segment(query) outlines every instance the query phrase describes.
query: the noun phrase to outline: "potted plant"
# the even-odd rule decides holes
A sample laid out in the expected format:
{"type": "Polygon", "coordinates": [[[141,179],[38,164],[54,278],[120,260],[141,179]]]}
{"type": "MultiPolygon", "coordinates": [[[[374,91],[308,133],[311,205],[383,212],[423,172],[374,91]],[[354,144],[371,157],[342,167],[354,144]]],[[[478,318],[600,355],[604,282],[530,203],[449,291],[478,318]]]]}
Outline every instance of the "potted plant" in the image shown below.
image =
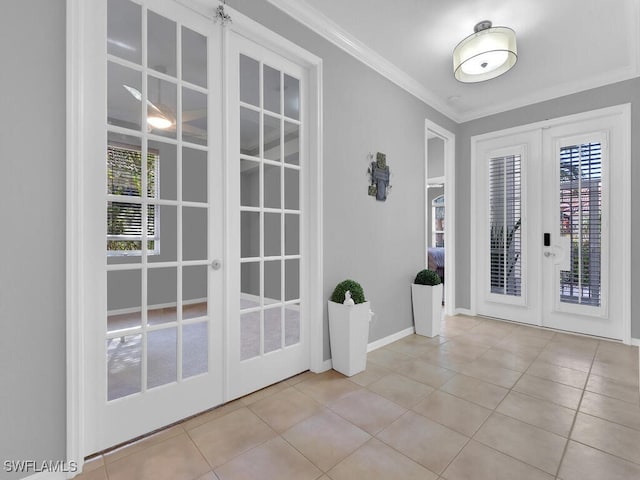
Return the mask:
{"type": "Polygon", "coordinates": [[[370,315],[370,303],[366,301],[363,290],[359,283],[348,279],[339,283],[335,288],[328,304],[330,343],[333,369],[347,376],[354,375],[365,370],[367,351],[370,315]]]}
{"type": "Polygon", "coordinates": [[[418,272],[412,285],[412,300],[414,320],[416,334],[431,337],[439,335],[442,309],[443,287],[440,276],[434,271],[425,269],[418,272]]]}

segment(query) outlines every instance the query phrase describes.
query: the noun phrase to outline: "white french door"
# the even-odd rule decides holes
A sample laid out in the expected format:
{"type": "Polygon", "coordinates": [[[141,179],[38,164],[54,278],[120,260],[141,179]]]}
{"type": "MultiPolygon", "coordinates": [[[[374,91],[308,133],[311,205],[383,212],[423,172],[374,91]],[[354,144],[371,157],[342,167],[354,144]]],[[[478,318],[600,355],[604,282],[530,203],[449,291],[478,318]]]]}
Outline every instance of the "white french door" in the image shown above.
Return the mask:
{"type": "Polygon", "coordinates": [[[305,69],[241,35],[232,32],[228,34],[227,67],[227,101],[229,134],[227,174],[229,189],[229,233],[235,240],[229,244],[229,261],[234,267],[229,269],[229,313],[235,320],[229,324],[227,357],[229,398],[234,398],[309,369],[309,320],[307,248],[307,208],[306,171],[308,155],[307,73],[305,69]]]}
{"type": "Polygon", "coordinates": [[[539,200],[540,169],[536,167],[540,157],[539,134],[534,131],[488,139],[477,144],[477,169],[476,192],[479,207],[476,236],[478,273],[477,290],[478,301],[477,310],[479,314],[531,324],[539,324],[540,310],[540,295],[538,285],[540,247],[535,240],[535,233],[541,212],[537,204],[539,200]]]}
{"type": "Polygon", "coordinates": [[[480,208],[476,232],[477,312],[483,315],[575,332],[617,339],[626,339],[628,276],[625,272],[629,245],[628,231],[624,225],[630,206],[625,174],[628,169],[628,111],[622,107],[582,115],[519,131],[490,134],[474,140],[476,162],[475,197],[480,208]]]}
{"type": "Polygon", "coordinates": [[[96,8],[105,8],[106,35],[103,41],[106,101],[99,142],[103,153],[87,160],[87,195],[92,203],[98,198],[102,204],[91,221],[94,242],[87,242],[103,260],[102,273],[87,288],[100,300],[87,319],[87,351],[92,357],[87,367],[86,452],[91,453],[135,437],[223,402],[223,284],[222,273],[211,267],[213,259],[222,258],[224,201],[221,161],[221,28],[172,1],[158,0],[140,3],[127,0],[110,0],[96,8]]]}
{"type": "Polygon", "coordinates": [[[83,282],[73,294],[81,298],[76,324],[82,332],[81,365],[72,366],[83,378],[83,398],[73,420],[80,418],[81,456],[106,449],[281,380],[310,368],[310,304],[318,305],[319,286],[311,293],[310,263],[321,269],[320,262],[309,255],[312,230],[320,232],[320,220],[307,213],[320,209],[320,201],[310,199],[310,171],[319,171],[319,154],[310,155],[311,123],[318,129],[319,85],[314,83],[314,108],[310,107],[309,69],[320,60],[233,12],[236,23],[223,26],[174,0],[103,0],[83,12],[78,30],[83,38],[80,90],[78,157],[81,239],[77,258],[83,282]],[[271,49],[247,39],[256,32],[271,49]]]}
{"type": "Polygon", "coordinates": [[[587,120],[546,130],[543,135],[545,151],[543,162],[548,181],[543,186],[542,205],[545,212],[542,225],[544,233],[549,235],[549,246],[543,246],[543,278],[548,279],[543,286],[543,324],[550,327],[618,339],[625,339],[624,306],[630,300],[625,285],[624,267],[630,260],[625,257],[625,241],[629,240],[624,232],[625,214],[630,209],[630,198],[625,198],[624,185],[628,180],[625,176],[623,167],[624,145],[624,126],[618,116],[587,120]]]}

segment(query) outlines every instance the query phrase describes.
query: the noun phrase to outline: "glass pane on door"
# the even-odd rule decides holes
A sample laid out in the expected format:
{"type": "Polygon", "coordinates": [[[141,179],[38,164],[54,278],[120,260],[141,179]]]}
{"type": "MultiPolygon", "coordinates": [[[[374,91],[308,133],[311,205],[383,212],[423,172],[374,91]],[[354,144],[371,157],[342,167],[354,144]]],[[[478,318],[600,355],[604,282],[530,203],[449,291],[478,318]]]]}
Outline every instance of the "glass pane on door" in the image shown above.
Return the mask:
{"type": "MultiPolygon", "coordinates": [[[[125,0],[109,0],[110,50],[113,54],[108,63],[108,107],[105,122],[108,133],[105,188],[107,195],[107,325],[105,330],[107,373],[107,400],[113,400],[184,380],[208,372],[210,319],[209,282],[209,203],[207,117],[207,43],[204,37],[144,7],[133,36],[123,36],[112,17],[119,12],[141,11],[125,0]],[[121,55],[123,42],[140,44],[139,37],[146,30],[146,52],[133,66],[130,56],[121,55]],[[185,54],[186,46],[194,47],[195,51],[185,54]],[[180,33],[183,43],[176,41],[180,33]],[[146,15],[146,29],[142,19],[146,15]]],[[[125,20],[130,24],[134,17],[125,20]]]]}
{"type": "Polygon", "coordinates": [[[522,270],[521,207],[521,158],[518,154],[490,159],[489,168],[489,219],[490,271],[491,293],[518,297],[522,295],[522,270]]]}
{"type": "Polygon", "coordinates": [[[560,149],[560,234],[568,239],[570,247],[570,270],[560,272],[560,301],[565,303],[601,306],[601,253],[602,243],[601,239],[602,201],[602,151],[600,143],[587,143],[579,145],[565,146],[560,149]]]}
{"type": "Polygon", "coordinates": [[[280,350],[300,342],[300,232],[302,217],[300,200],[301,164],[300,154],[299,81],[274,67],[242,55],[239,60],[240,85],[239,128],[240,142],[238,174],[240,178],[240,256],[241,268],[240,291],[240,359],[246,360],[280,350]]]}

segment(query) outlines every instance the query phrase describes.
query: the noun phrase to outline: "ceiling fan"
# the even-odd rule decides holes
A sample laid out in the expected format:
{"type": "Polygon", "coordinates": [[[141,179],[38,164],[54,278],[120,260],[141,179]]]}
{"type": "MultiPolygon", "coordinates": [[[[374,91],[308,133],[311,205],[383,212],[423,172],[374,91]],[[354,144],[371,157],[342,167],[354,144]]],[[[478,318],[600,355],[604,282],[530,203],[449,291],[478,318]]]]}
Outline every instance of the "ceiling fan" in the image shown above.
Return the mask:
{"type": "MultiPolygon", "coordinates": [[[[147,126],[148,132],[152,132],[154,129],[172,131],[176,130],[177,119],[171,108],[161,103],[157,105],[147,99],[147,126]]],[[[207,133],[205,129],[190,124],[190,122],[207,117],[207,109],[198,109],[182,113],[182,132],[191,136],[203,140],[207,139],[207,133]]],[[[142,93],[137,89],[123,83],[123,87],[137,100],[142,102],[142,93]]]]}

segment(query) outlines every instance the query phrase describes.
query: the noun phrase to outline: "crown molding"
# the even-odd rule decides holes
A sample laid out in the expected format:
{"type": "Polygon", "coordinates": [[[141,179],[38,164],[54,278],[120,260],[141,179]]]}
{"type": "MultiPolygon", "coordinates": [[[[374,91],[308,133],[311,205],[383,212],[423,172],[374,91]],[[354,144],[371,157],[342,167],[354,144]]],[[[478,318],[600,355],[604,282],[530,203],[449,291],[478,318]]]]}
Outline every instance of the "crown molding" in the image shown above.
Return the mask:
{"type": "Polygon", "coordinates": [[[568,82],[548,88],[529,93],[524,100],[520,98],[493,104],[489,106],[470,110],[457,115],[459,123],[464,123],[497,114],[578,93],[635,78],[640,77],[640,2],[634,2],[632,6],[633,10],[632,14],[627,18],[628,22],[626,26],[629,37],[630,60],[627,66],[615,70],[603,72],[600,75],[568,82]]]}
{"type": "Polygon", "coordinates": [[[611,72],[607,72],[601,75],[584,80],[570,82],[534,92],[527,95],[526,100],[518,99],[498,103],[482,108],[474,109],[458,115],[459,123],[464,123],[501,113],[571,95],[638,77],[640,74],[635,66],[621,69],[611,72]]]}
{"type": "Polygon", "coordinates": [[[605,72],[597,77],[570,82],[528,94],[524,100],[520,98],[462,112],[457,112],[417,80],[368,47],[343,29],[325,15],[302,0],[266,0],[270,3],[394,83],[423,102],[459,124],[541,102],[622,81],[640,76],[640,1],[633,4],[633,14],[629,16],[627,28],[629,32],[630,61],[628,66],[614,71],[605,72]]]}
{"type": "Polygon", "coordinates": [[[412,95],[455,122],[460,123],[461,119],[445,102],[415,79],[344,30],[325,15],[302,0],[266,0],[270,3],[308,28],[332,43],[412,95]]]}

